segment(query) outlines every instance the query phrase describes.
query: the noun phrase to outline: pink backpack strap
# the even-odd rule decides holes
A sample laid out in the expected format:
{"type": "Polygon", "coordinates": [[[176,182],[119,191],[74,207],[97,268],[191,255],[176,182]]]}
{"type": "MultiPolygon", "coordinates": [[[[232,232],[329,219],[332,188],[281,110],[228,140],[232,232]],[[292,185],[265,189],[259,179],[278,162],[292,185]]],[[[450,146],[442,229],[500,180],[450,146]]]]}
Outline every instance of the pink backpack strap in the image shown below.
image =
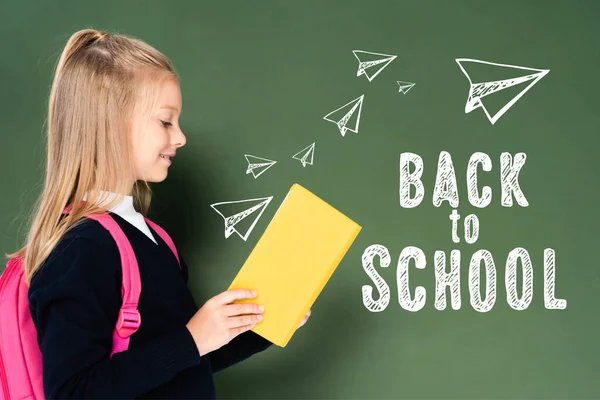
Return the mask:
{"type": "Polygon", "coordinates": [[[21,258],[12,258],[8,262],[4,271],[0,276],[0,399],[4,400],[17,399],[24,399],[39,400],[44,399],[42,369],[42,356],[37,341],[37,331],[30,313],[28,298],[28,286],[25,282],[25,278],[21,258]]]}
{"type": "Polygon", "coordinates": [[[138,330],[141,324],[141,316],[137,308],[141,289],[141,282],[139,272],[138,263],[130,243],[126,236],[116,221],[108,214],[100,215],[87,215],[86,217],[97,221],[110,232],[118,247],[120,254],[122,269],[122,298],[123,302],[119,312],[118,319],[113,334],[113,346],[110,356],[118,352],[126,350],[129,346],[130,336],[138,330]]]}
{"type": "Polygon", "coordinates": [[[181,265],[178,253],[174,243],[172,239],[164,229],[154,222],[150,220],[146,217],[145,220],[149,226],[153,228],[160,236],[170,248],[174,254],[181,268],[181,265]]]}

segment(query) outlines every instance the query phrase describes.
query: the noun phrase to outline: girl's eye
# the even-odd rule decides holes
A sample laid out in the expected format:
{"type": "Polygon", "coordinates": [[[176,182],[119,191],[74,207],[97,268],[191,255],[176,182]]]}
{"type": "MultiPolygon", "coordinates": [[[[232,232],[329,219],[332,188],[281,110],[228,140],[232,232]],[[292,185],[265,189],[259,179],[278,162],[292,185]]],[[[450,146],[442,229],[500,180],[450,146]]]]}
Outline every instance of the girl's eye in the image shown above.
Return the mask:
{"type": "Polygon", "coordinates": [[[162,121],[161,119],[161,122],[163,126],[163,127],[168,128],[166,127],[172,126],[172,124],[166,121],[162,121]]]}

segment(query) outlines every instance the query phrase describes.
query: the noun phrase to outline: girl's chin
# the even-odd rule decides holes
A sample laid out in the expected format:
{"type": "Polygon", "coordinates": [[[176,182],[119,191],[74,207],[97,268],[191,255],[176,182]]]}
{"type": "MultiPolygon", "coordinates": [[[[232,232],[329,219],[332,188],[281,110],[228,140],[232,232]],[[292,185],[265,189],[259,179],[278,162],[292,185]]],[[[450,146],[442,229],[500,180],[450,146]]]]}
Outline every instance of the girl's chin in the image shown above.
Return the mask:
{"type": "Polygon", "coordinates": [[[168,174],[168,169],[163,169],[163,171],[157,171],[148,176],[147,176],[146,180],[147,182],[156,183],[164,181],[167,178],[168,174]]]}

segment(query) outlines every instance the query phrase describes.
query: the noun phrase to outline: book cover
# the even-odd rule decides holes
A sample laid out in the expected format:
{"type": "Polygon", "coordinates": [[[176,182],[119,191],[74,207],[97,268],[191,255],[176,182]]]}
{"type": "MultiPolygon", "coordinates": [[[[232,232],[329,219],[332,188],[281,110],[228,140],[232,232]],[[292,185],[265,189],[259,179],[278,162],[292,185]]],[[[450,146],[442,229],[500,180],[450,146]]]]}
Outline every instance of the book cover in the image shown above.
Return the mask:
{"type": "Polygon", "coordinates": [[[236,303],[255,303],[264,305],[263,320],[257,323],[252,330],[278,346],[285,347],[295,332],[298,326],[321,292],[362,228],[358,224],[299,184],[294,184],[283,201],[256,245],[232,282],[229,289],[254,289],[258,295],[252,299],[235,300],[236,303]]]}

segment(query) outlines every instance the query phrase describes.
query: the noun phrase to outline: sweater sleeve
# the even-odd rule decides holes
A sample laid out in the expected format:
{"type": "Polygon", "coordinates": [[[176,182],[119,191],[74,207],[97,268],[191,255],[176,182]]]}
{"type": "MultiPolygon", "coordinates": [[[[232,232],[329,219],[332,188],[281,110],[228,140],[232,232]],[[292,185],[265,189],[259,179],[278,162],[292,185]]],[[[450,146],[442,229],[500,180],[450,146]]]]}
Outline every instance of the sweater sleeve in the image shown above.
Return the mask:
{"type": "Polygon", "coordinates": [[[180,371],[200,363],[201,358],[190,332],[185,326],[174,327],[171,331],[141,345],[116,354],[110,359],[113,332],[121,302],[120,261],[117,249],[106,249],[99,243],[88,238],[76,237],[64,248],[60,248],[53,258],[48,260],[33,278],[29,290],[30,311],[38,333],[38,340],[42,355],[44,393],[47,398],[82,398],[137,397],[174,378],[180,371]]]}
{"type": "Polygon", "coordinates": [[[237,336],[227,344],[216,350],[207,354],[210,360],[213,373],[216,373],[224,369],[234,365],[244,360],[257,353],[265,350],[273,344],[261,336],[250,330],[243,333],[237,336]]]}

